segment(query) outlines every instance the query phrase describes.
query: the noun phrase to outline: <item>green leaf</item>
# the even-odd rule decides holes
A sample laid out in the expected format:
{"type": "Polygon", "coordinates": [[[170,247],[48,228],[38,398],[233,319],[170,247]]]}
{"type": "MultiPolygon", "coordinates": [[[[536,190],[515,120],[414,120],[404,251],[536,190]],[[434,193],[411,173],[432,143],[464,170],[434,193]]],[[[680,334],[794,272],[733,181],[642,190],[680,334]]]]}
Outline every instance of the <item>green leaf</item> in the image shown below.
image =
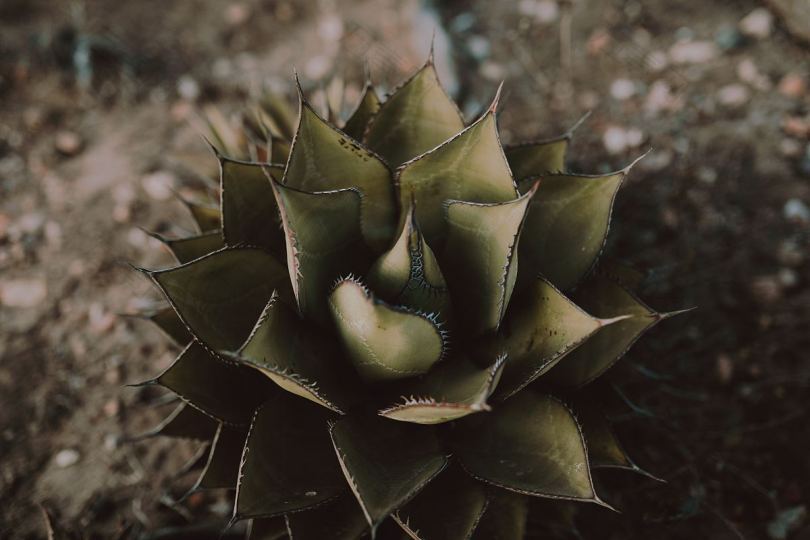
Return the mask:
{"type": "Polygon", "coordinates": [[[273,191],[268,175],[280,182],[283,172],[283,167],[279,165],[265,164],[234,160],[219,156],[222,208],[223,234],[226,244],[230,246],[245,245],[252,245],[265,248],[279,257],[284,254],[284,238],[281,228],[281,222],[273,191]]]}
{"type": "Polygon", "coordinates": [[[280,393],[257,410],[250,428],[240,468],[236,499],[235,519],[263,517],[273,517],[318,506],[336,497],[346,490],[346,485],[334,456],[329,439],[327,423],[330,417],[326,410],[307,401],[293,397],[286,393],[280,393]]]}
{"type": "Polygon", "coordinates": [[[164,335],[168,337],[178,346],[185,347],[193,338],[185,325],[171,306],[167,306],[151,313],[129,315],[132,317],[151,321],[164,335]]]}
{"type": "Polygon", "coordinates": [[[172,254],[178,263],[182,264],[186,263],[223,248],[224,244],[221,232],[217,230],[214,231],[177,239],[170,239],[158,234],[149,232],[148,234],[165,244],[172,254]]]}
{"type": "MultiPolygon", "coordinates": [[[[522,270],[519,285],[520,289],[540,273],[562,290],[566,290],[577,284],[593,267],[605,243],[616,193],[633,164],[620,171],[600,176],[560,174],[541,177],[539,189],[530,206],[519,248],[522,270]]],[[[532,185],[530,180],[521,183],[521,192],[532,185]]]]}
{"type": "Polygon", "coordinates": [[[558,385],[578,387],[587,384],[601,375],[621,358],[640,336],[661,320],[682,312],[659,313],[651,309],[631,292],[602,273],[597,273],[576,289],[574,298],[577,303],[594,315],[607,318],[622,314],[630,317],[600,329],[595,335],[560,362],[546,376],[548,381],[558,385]]]}
{"type": "Polygon", "coordinates": [[[507,354],[508,358],[498,393],[500,397],[507,398],[519,391],[552,368],[568,353],[574,350],[602,327],[621,321],[623,317],[604,319],[592,317],[567,298],[546,279],[539,276],[528,289],[515,298],[499,332],[497,349],[507,354]]]}
{"type": "Polygon", "coordinates": [[[362,96],[356,108],[344,125],[343,130],[346,134],[356,140],[362,140],[365,131],[372,118],[376,115],[380,108],[380,100],[372,84],[367,82],[362,96]]]}
{"type": "Polygon", "coordinates": [[[663,481],[644,470],[634,463],[627,454],[614,432],[609,422],[596,403],[583,399],[579,399],[574,404],[574,408],[581,427],[588,451],[589,462],[592,469],[607,468],[615,468],[633,471],[658,481],[663,481]]]}
{"type": "Polygon", "coordinates": [[[275,517],[277,518],[259,519],[252,519],[248,527],[247,540],[285,540],[289,538],[287,525],[284,517],[275,517]]]}
{"type": "Polygon", "coordinates": [[[396,242],[391,249],[379,257],[367,274],[368,283],[379,297],[392,304],[405,305],[424,312],[442,314],[444,318],[448,318],[449,304],[449,292],[440,268],[433,252],[424,239],[419,229],[411,206],[402,221],[396,242]]]}
{"type": "Polygon", "coordinates": [[[286,514],[286,518],[291,540],[358,540],[369,527],[365,517],[357,501],[352,495],[347,493],[336,500],[319,507],[303,512],[286,514]]]}
{"type": "Polygon", "coordinates": [[[465,358],[457,358],[443,362],[424,377],[412,382],[406,380],[399,390],[403,396],[411,396],[403,398],[404,402],[379,411],[379,415],[395,420],[424,424],[436,424],[451,421],[476,412],[491,410],[487,400],[498,384],[506,357],[501,356],[488,368],[482,369],[465,358]]]}
{"type": "Polygon", "coordinates": [[[291,152],[291,144],[289,140],[278,138],[272,138],[270,145],[270,152],[271,162],[276,163],[287,163],[291,152]]]}
{"type": "Polygon", "coordinates": [[[242,453],[246,438],[246,433],[240,430],[232,429],[220,423],[212,443],[207,460],[202,472],[189,493],[203,489],[235,489],[237,482],[242,453]]]}
{"type": "Polygon", "coordinates": [[[193,406],[214,418],[230,424],[249,424],[254,409],[274,394],[275,387],[249,367],[228,362],[209,352],[197,342],[192,342],[178,357],[172,365],[153,381],[171,390],[193,406]]]}
{"type": "Polygon", "coordinates": [[[140,440],[157,436],[163,436],[205,441],[211,440],[214,436],[218,427],[217,421],[182,401],[159,425],[145,433],[135,436],[132,440],[140,440]]]}
{"type": "Polygon", "coordinates": [[[441,86],[431,57],[423,67],[388,97],[372,120],[365,134],[365,140],[370,147],[384,157],[391,165],[395,167],[435,147],[465,128],[463,119],[456,105],[441,86]]]}
{"type": "Polygon", "coordinates": [[[288,271],[299,310],[304,317],[313,319],[325,326],[329,320],[327,297],[334,280],[351,272],[361,272],[368,267],[370,255],[363,243],[360,231],[360,218],[361,196],[355,189],[311,193],[297,190],[277,183],[273,183],[286,235],[288,271]]]}
{"type": "Polygon", "coordinates": [[[525,539],[528,513],[528,506],[526,497],[506,491],[492,489],[488,495],[488,506],[471,540],[521,540],[525,539]]]}
{"type": "Polygon", "coordinates": [[[283,182],[287,186],[301,191],[316,192],[339,190],[351,188],[359,191],[363,198],[361,226],[362,236],[370,247],[379,253],[385,249],[393,236],[396,218],[394,190],[390,169],[378,157],[350,137],[322,119],[300,95],[300,117],[298,129],[293,143],[283,182]]]}
{"type": "Polygon", "coordinates": [[[282,266],[270,255],[260,250],[251,248],[226,248],[177,267],[158,271],[147,272],[160,289],[186,325],[197,338],[213,350],[233,350],[243,343],[274,290],[284,291],[287,286],[287,274],[282,266]]]}
{"type": "Polygon", "coordinates": [[[285,97],[273,92],[265,92],[262,96],[259,102],[260,111],[263,113],[262,120],[268,127],[272,137],[290,140],[294,137],[296,116],[295,111],[289,102],[285,97]]]}
{"type": "Polygon", "coordinates": [[[221,213],[219,208],[215,206],[202,203],[181,198],[181,202],[188,208],[196,225],[197,225],[199,232],[204,233],[218,231],[221,229],[221,213]]]}
{"type": "Polygon", "coordinates": [[[348,356],[361,376],[367,380],[390,380],[404,378],[426,373],[432,365],[442,358],[446,350],[445,334],[434,317],[400,307],[395,307],[374,298],[364,286],[351,278],[345,278],[338,282],[329,297],[329,304],[338,335],[348,356]]]}
{"type": "Polygon", "coordinates": [[[344,474],[362,508],[368,522],[374,529],[392,512],[407,502],[426,486],[445,466],[447,461],[433,429],[401,422],[394,422],[375,416],[347,416],[340,419],[331,427],[330,434],[344,474]]]}
{"type": "Polygon", "coordinates": [[[411,537],[420,540],[468,540],[473,534],[487,506],[487,498],[483,485],[469,477],[465,472],[458,467],[450,466],[435,479],[410,502],[394,514],[394,518],[411,537]]]}
{"type": "Polygon", "coordinates": [[[505,313],[513,290],[518,269],[517,247],[529,203],[534,193],[534,188],[522,196],[509,202],[491,204],[450,201],[447,206],[447,219],[448,233],[445,248],[440,259],[449,283],[455,311],[473,333],[483,333],[497,329],[505,313]]]}
{"type": "Polygon", "coordinates": [[[514,177],[519,181],[538,176],[548,174],[562,173],[565,169],[565,157],[570,141],[568,137],[564,136],[559,138],[545,141],[522,143],[505,147],[504,151],[514,177]]]}
{"type": "Polygon", "coordinates": [[[511,201],[519,196],[499,140],[493,103],[492,107],[476,122],[436,148],[402,165],[396,172],[396,181],[400,191],[400,206],[405,209],[413,200],[416,205],[416,217],[429,244],[436,247],[443,241],[447,226],[443,213],[445,201],[452,200],[479,203],[494,203],[511,201]]]}
{"type": "Polygon", "coordinates": [[[247,340],[233,356],[258,370],[285,390],[342,414],[355,401],[359,391],[359,383],[338,352],[338,344],[327,334],[320,332],[303,321],[286,305],[275,294],[270,300],[247,340]]]}
{"type": "Polygon", "coordinates": [[[559,401],[547,395],[538,395],[530,391],[524,391],[495,408],[488,415],[473,415],[457,422],[453,444],[455,453],[466,471],[480,480],[517,493],[544,497],[586,501],[601,503],[594,491],[588,463],[586,449],[577,423],[570,411],[559,401]]]}

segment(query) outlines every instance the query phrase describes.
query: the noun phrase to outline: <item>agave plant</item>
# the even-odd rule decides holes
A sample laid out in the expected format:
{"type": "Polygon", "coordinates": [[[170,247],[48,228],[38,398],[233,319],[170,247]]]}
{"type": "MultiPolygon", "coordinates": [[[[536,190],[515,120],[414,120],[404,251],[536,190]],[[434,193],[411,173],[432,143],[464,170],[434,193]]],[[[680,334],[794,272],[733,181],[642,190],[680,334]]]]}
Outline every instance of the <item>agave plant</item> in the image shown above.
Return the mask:
{"type": "Polygon", "coordinates": [[[150,317],[183,349],[176,361],[153,381],[178,394],[182,404],[152,433],[210,441],[207,462],[194,488],[235,488],[233,520],[251,519],[253,537],[348,540],[371,535],[431,540],[523,538],[531,496],[607,505],[594,490],[591,470],[606,467],[640,470],[626,455],[586,385],[607,371],[641,334],[668,315],[651,310],[632,292],[638,277],[627,268],[598,260],[607,234],[614,198],[630,167],[603,176],[564,173],[570,133],[556,139],[502,147],[496,124],[497,95],[489,108],[469,126],[441,86],[431,59],[383,101],[368,83],[358,106],[340,129],[317,113],[298,86],[298,123],[281,102],[265,105],[251,126],[232,138],[215,119],[208,129],[220,164],[220,208],[191,206],[200,234],[166,242],[179,265],[146,272],[171,305],[150,317]]]}

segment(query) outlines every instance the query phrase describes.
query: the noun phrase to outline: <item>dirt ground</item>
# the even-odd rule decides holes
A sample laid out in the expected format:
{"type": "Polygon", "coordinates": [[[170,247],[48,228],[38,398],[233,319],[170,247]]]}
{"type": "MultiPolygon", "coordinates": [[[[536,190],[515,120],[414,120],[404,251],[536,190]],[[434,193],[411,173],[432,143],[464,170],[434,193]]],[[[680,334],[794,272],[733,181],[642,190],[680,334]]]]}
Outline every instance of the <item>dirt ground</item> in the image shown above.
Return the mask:
{"type": "Polygon", "coordinates": [[[801,36],[801,1],[716,0],[442,1],[221,1],[1,0],[0,11],[0,538],[45,538],[45,510],[57,526],[80,538],[217,538],[229,512],[226,494],[197,495],[178,505],[173,502],[184,484],[171,478],[194,456],[194,445],[167,441],[130,442],[167,411],[161,392],[122,386],[148,377],[169,364],[177,352],[152,327],[121,315],[157,305],[157,295],[126,263],[155,267],[170,263],[166,252],[141,230],[180,231],[192,222],[173,192],[191,191],[215,163],[188,120],[207,102],[235,112],[261,84],[289,90],[294,66],[308,90],[317,93],[320,81],[338,74],[358,88],[365,58],[375,80],[390,86],[422,62],[435,29],[440,74],[471,117],[487,103],[501,79],[506,81],[500,123],[505,141],[560,135],[588,110],[592,115],[573,140],[570,168],[585,173],[620,168],[651,147],[653,151],[633,170],[619,197],[608,251],[651,271],[644,295],[661,310],[697,306],[698,310],[655,328],[633,350],[610,380],[629,404],[619,426],[631,455],[667,483],[621,474],[600,476],[605,498],[623,513],[587,507],[568,530],[532,523],[532,533],[571,538],[810,538],[810,411],[810,49],[801,36]]]}

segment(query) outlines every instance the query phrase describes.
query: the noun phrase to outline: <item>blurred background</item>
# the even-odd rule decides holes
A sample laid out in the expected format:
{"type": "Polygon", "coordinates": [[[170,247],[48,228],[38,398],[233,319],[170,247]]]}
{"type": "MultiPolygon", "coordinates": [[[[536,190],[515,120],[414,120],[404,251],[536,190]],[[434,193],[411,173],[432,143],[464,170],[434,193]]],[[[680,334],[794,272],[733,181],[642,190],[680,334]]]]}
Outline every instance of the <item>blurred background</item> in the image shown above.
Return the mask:
{"type": "MultiPolygon", "coordinates": [[[[170,441],[126,442],[159,419],[160,392],[122,388],[166,368],[176,353],[152,327],[119,315],[154,305],[156,293],[123,262],[155,267],[171,259],[140,227],[163,231],[192,222],[174,194],[191,192],[216,164],[193,125],[197,113],[210,104],[235,115],[264,87],[292,96],[292,69],[296,68],[314,102],[323,99],[325,80],[342,79],[349,106],[361,91],[365,61],[375,82],[389,89],[424,62],[434,32],[441,78],[470,119],[490,101],[500,80],[506,81],[500,119],[504,142],[560,135],[588,110],[593,114],[575,135],[569,165],[573,171],[599,173],[620,168],[651,147],[653,151],[633,170],[618,199],[608,252],[650,270],[644,296],[662,311],[695,305],[699,308],[650,332],[611,375],[627,406],[618,426],[630,454],[667,484],[623,472],[600,477],[605,499],[623,511],[617,514],[589,505],[565,528],[533,522],[532,535],[566,538],[810,538],[810,413],[810,0],[527,0],[223,1],[0,0],[0,538],[44,538],[47,511],[54,525],[86,538],[217,538],[231,510],[222,494],[196,494],[178,506],[172,478],[194,455],[194,446],[170,441]]],[[[566,510],[563,503],[546,508],[549,516],[566,510]]]]}

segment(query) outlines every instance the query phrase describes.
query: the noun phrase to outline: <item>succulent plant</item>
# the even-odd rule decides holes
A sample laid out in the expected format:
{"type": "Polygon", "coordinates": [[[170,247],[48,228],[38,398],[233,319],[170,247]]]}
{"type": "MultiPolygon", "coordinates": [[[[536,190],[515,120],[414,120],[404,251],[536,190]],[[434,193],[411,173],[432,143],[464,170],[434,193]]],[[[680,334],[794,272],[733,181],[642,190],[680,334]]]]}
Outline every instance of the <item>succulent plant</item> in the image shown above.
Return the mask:
{"type": "Polygon", "coordinates": [[[497,95],[489,108],[469,126],[441,86],[431,59],[383,101],[368,83],[357,108],[340,129],[317,113],[298,86],[298,119],[281,100],[269,98],[243,131],[208,112],[208,132],[220,164],[220,208],[190,205],[200,234],[166,242],[179,265],[146,273],[171,305],[149,317],[184,349],[174,363],[152,381],[179,395],[180,406],[151,433],[210,441],[207,461],[194,488],[235,488],[233,520],[251,519],[254,538],[351,539],[375,535],[429,540],[523,538],[531,496],[608,505],[595,493],[591,470],[606,467],[640,470],[626,455],[586,385],[607,371],[644,331],[668,316],[646,306],[635,294],[636,273],[613,262],[598,260],[607,234],[614,198],[630,168],[594,176],[563,172],[571,133],[555,139],[502,147],[496,124],[497,95]]]}

